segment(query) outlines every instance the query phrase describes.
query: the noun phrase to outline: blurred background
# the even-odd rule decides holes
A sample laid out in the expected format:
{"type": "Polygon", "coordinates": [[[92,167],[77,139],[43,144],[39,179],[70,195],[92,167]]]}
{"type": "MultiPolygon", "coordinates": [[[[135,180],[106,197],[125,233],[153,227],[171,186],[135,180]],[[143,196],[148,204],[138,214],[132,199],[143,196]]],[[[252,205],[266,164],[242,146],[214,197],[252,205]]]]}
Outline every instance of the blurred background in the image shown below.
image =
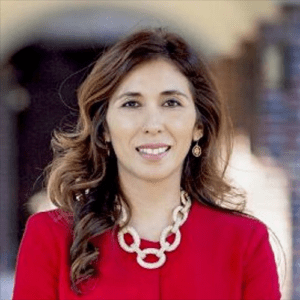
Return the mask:
{"type": "Polygon", "coordinates": [[[203,1],[12,1],[1,1],[1,46],[0,77],[1,83],[0,106],[0,224],[1,231],[0,248],[1,299],[11,299],[16,256],[27,218],[32,213],[53,208],[45,196],[43,170],[51,160],[50,137],[54,128],[72,126],[77,118],[76,90],[91,68],[90,64],[97,59],[103,50],[125,34],[144,26],[165,27],[182,35],[205,56],[218,83],[221,93],[228,104],[235,128],[235,143],[228,176],[248,193],[247,209],[267,224],[281,242],[285,256],[285,261],[275,239],[271,239],[278,265],[283,299],[300,299],[300,71],[300,6],[298,1],[245,1],[239,0],[203,1]]]}

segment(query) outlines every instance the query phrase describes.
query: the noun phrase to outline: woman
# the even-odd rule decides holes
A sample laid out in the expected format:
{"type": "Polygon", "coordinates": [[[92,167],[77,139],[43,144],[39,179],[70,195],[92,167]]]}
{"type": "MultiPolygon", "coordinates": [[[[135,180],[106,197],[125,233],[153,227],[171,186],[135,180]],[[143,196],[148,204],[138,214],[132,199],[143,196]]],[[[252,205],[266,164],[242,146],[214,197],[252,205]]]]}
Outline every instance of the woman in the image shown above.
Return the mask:
{"type": "Polygon", "coordinates": [[[280,299],[279,285],[274,256],[269,243],[267,230],[264,224],[236,209],[223,207],[238,193],[223,178],[229,156],[224,162],[221,157],[221,140],[229,141],[224,126],[227,116],[206,68],[198,56],[183,39],[174,34],[158,29],[140,31],[123,39],[101,56],[78,92],[80,116],[76,129],[72,132],[55,134],[53,141],[55,157],[50,169],[48,184],[49,197],[60,209],[34,215],[29,219],[20,249],[17,266],[14,299],[280,299]]]}

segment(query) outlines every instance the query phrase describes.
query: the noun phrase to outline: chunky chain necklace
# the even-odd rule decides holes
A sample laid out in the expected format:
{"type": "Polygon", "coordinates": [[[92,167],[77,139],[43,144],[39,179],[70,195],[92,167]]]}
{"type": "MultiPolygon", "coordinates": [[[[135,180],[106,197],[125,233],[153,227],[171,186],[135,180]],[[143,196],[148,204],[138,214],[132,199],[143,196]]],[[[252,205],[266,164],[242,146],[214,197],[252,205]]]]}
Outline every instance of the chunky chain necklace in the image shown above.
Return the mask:
{"type": "MultiPolygon", "coordinates": [[[[118,240],[121,247],[126,251],[130,253],[136,252],[137,256],[137,261],[139,265],[147,269],[153,269],[158,268],[164,264],[166,260],[166,256],[165,252],[168,251],[169,252],[175,250],[178,246],[181,240],[181,233],[179,229],[182,225],[187,219],[189,211],[191,206],[191,202],[190,198],[186,192],[183,189],[181,192],[181,204],[173,210],[173,224],[166,227],[162,232],[160,236],[160,249],[154,248],[146,248],[142,250],[140,247],[141,240],[137,232],[134,228],[130,226],[126,226],[121,229],[118,233],[118,240]],[[146,262],[145,259],[148,254],[153,254],[159,259],[155,262],[146,262]],[[126,244],[124,236],[126,234],[131,234],[133,241],[131,245],[126,244]],[[167,240],[168,234],[175,234],[174,242],[170,244],[167,240]]],[[[128,217],[125,208],[122,204],[122,212],[121,219],[118,224],[121,226],[126,223],[128,217]]]]}

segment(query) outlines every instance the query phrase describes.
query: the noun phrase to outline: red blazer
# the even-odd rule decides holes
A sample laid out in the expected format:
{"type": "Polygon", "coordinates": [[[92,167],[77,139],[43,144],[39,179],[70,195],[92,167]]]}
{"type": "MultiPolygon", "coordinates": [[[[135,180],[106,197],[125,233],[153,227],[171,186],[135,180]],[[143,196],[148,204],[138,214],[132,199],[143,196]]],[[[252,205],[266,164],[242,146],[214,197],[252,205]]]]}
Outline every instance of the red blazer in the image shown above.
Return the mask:
{"type": "MultiPolygon", "coordinates": [[[[182,238],[179,247],[172,252],[166,252],[167,262],[160,268],[151,270],[142,268],[136,261],[136,254],[126,252],[119,246],[115,232],[109,231],[92,240],[100,249],[100,259],[95,263],[100,274],[81,285],[84,292],[83,296],[79,297],[71,289],[69,277],[70,272],[69,251],[72,240],[71,222],[65,217],[63,211],[57,210],[35,214],[28,221],[23,239],[19,250],[13,296],[13,300],[48,299],[152,299],[212,299],[216,300],[251,299],[280,299],[279,283],[274,256],[269,243],[267,230],[264,224],[252,218],[221,212],[198,203],[194,202],[187,220],[181,227],[182,238]]],[[[142,240],[141,247],[158,247],[158,243],[142,240]]]]}

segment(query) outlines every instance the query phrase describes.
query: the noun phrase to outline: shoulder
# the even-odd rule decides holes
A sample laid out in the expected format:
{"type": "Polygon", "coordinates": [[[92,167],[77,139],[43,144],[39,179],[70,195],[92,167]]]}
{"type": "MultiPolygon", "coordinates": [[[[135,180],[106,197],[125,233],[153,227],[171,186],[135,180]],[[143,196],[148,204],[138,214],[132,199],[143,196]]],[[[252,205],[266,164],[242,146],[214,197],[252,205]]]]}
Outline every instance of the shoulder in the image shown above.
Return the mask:
{"type": "Polygon", "coordinates": [[[194,243],[200,247],[204,240],[207,248],[214,252],[215,257],[224,257],[228,256],[236,261],[239,261],[241,266],[247,265],[252,266],[255,256],[257,256],[262,260],[264,259],[272,262],[274,259],[270,245],[268,229],[266,225],[256,218],[241,214],[228,212],[216,209],[197,202],[195,202],[192,207],[185,231],[190,233],[190,234],[194,239],[194,243]]]}
{"type": "Polygon", "coordinates": [[[228,212],[216,209],[205,205],[195,201],[191,213],[193,227],[204,226],[207,231],[213,234],[220,235],[224,235],[228,238],[233,237],[237,239],[257,239],[268,236],[268,230],[266,225],[261,221],[253,216],[248,215],[239,213],[228,212]]]}
{"type": "Polygon", "coordinates": [[[27,222],[20,246],[20,257],[28,255],[29,252],[31,256],[38,255],[47,256],[51,260],[53,264],[57,264],[57,256],[60,253],[66,253],[72,243],[73,235],[72,227],[71,223],[68,219],[66,213],[61,210],[58,209],[49,211],[36,213],[30,216],[27,222]]]}
{"type": "Polygon", "coordinates": [[[73,224],[73,215],[60,209],[55,209],[53,210],[36,213],[29,217],[26,226],[25,231],[33,231],[40,232],[46,234],[50,235],[50,232],[55,233],[55,235],[59,234],[63,234],[63,235],[71,233],[73,224]]]}

